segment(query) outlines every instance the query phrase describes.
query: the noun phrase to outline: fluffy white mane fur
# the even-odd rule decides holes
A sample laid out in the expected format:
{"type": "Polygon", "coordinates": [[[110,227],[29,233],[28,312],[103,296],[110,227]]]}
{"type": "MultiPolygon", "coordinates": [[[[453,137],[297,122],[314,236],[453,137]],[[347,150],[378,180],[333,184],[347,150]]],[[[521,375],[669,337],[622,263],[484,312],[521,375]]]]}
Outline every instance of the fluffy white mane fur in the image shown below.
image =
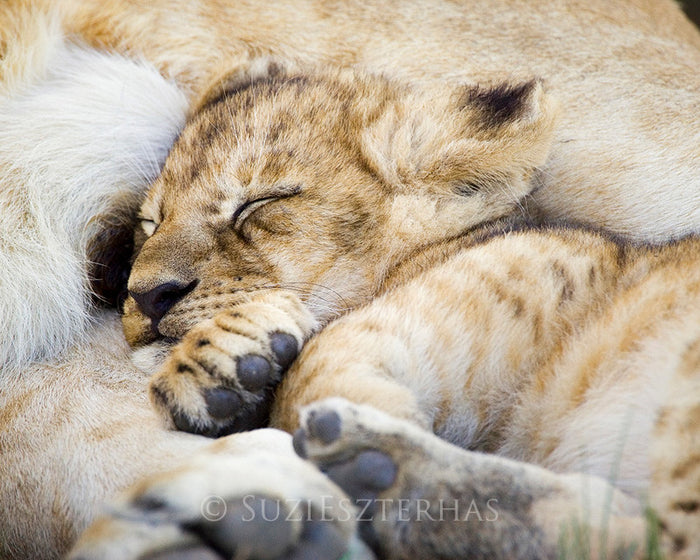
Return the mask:
{"type": "Polygon", "coordinates": [[[138,205],[138,197],[157,174],[169,148],[184,123],[187,101],[184,94],[149,65],[69,43],[54,23],[38,18],[27,32],[27,43],[34,49],[23,53],[24,63],[17,75],[5,77],[5,90],[0,92],[0,204],[4,213],[0,228],[0,355],[0,366],[6,371],[31,361],[51,359],[82,334],[90,323],[92,300],[87,294],[86,245],[99,223],[98,217],[119,205],[138,205]]]}

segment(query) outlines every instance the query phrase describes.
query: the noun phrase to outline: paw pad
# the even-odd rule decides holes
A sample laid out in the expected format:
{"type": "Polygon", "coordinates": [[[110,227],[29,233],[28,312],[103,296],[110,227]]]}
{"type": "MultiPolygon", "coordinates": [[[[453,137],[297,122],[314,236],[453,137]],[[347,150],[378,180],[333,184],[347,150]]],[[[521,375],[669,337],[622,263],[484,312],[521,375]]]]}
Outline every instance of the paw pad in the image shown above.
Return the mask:
{"type": "Polygon", "coordinates": [[[306,440],[308,436],[318,440],[323,444],[327,445],[338,439],[342,432],[342,421],[340,417],[336,412],[331,410],[318,413],[315,411],[311,411],[308,416],[306,423],[306,428],[300,428],[294,433],[292,442],[295,451],[301,458],[306,459],[308,455],[306,445],[306,440]]]}
{"type": "Polygon", "coordinates": [[[389,456],[379,451],[373,450],[366,450],[347,461],[339,462],[322,467],[323,471],[349,495],[356,499],[374,499],[381,492],[391,487],[396,480],[397,466],[389,456]]]}
{"type": "Polygon", "coordinates": [[[337,412],[332,411],[325,411],[319,414],[315,412],[311,412],[307,422],[307,426],[310,436],[320,441],[322,444],[327,445],[337,440],[341,436],[342,423],[341,419],[337,412]]]}
{"type": "Polygon", "coordinates": [[[220,552],[225,557],[268,559],[310,560],[315,558],[340,559],[347,550],[347,539],[333,522],[300,513],[309,511],[308,505],[295,514],[287,508],[284,501],[253,495],[249,495],[241,499],[227,500],[225,514],[215,521],[201,520],[190,527],[209,547],[220,552]],[[297,524],[301,525],[299,530],[297,524]]]}
{"type": "Polygon", "coordinates": [[[238,379],[242,386],[247,390],[253,392],[261,390],[271,382],[272,374],[272,367],[269,361],[258,355],[251,354],[242,356],[237,359],[237,369],[238,379]]]}
{"type": "Polygon", "coordinates": [[[286,519],[285,511],[280,511],[279,501],[251,495],[242,500],[226,501],[226,512],[222,518],[215,521],[202,520],[195,528],[196,532],[215,549],[234,555],[239,548],[244,548],[251,558],[277,558],[283,554],[294,540],[292,526],[286,519]]]}
{"type": "Polygon", "coordinates": [[[181,431],[192,433],[196,433],[202,435],[207,435],[193,423],[187,415],[178,410],[173,411],[171,416],[176,428],[181,431]]]}
{"type": "Polygon", "coordinates": [[[223,419],[231,417],[239,410],[242,404],[242,400],[236,392],[223,388],[217,388],[208,390],[204,393],[204,397],[209,414],[216,419],[223,419]]]}
{"type": "Polygon", "coordinates": [[[299,352],[297,340],[290,334],[279,332],[275,332],[270,337],[270,347],[276,361],[282,370],[288,369],[289,367],[296,358],[299,352]]]}

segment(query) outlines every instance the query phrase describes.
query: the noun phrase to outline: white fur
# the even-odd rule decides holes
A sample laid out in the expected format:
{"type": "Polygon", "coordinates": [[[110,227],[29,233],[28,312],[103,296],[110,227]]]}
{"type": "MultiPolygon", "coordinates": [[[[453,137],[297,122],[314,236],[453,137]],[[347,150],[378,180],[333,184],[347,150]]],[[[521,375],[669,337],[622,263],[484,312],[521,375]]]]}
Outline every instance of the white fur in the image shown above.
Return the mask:
{"type": "Polygon", "coordinates": [[[167,153],[184,122],[187,103],[184,94],[149,65],[65,42],[53,25],[48,24],[42,53],[34,53],[35,70],[23,78],[33,78],[31,85],[14,83],[14,94],[0,99],[0,205],[3,209],[0,238],[0,364],[3,368],[19,366],[32,360],[46,360],[59,354],[90,325],[90,299],[86,295],[86,243],[95,230],[95,218],[114,206],[142,194],[156,176],[167,153]]]}

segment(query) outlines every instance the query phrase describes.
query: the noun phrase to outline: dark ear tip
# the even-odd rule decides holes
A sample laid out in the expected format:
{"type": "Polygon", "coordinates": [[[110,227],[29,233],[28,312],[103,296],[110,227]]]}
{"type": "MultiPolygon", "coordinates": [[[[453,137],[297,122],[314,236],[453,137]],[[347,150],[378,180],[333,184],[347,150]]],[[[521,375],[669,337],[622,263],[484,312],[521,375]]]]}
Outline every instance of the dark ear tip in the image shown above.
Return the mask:
{"type": "Polygon", "coordinates": [[[485,125],[489,127],[497,127],[517,119],[525,115],[530,107],[533,95],[541,88],[542,81],[538,79],[532,79],[524,82],[514,83],[505,82],[492,87],[472,86],[467,87],[461,99],[462,108],[470,107],[477,110],[481,113],[485,125]]]}

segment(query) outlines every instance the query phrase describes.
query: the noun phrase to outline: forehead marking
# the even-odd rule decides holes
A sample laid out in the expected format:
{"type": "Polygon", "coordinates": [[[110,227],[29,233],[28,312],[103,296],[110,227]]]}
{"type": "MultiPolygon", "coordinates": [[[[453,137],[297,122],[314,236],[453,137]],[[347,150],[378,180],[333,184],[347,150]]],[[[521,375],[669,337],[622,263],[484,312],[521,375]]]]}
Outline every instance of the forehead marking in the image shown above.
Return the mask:
{"type": "Polygon", "coordinates": [[[231,200],[233,199],[227,199],[219,204],[218,213],[220,215],[229,216],[233,214],[239,205],[239,199],[231,200]]]}

